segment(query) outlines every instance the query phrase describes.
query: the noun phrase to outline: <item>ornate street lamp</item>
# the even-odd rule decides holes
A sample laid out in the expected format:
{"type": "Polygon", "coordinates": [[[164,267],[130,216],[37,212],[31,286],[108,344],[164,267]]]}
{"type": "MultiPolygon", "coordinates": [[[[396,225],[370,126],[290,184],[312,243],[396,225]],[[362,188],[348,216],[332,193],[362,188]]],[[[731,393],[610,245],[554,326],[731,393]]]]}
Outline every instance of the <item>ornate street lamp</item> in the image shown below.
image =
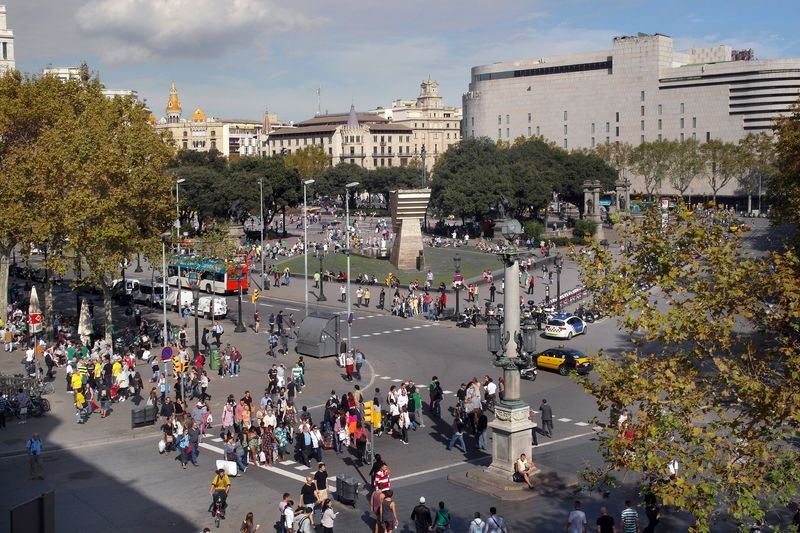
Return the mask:
{"type": "Polygon", "coordinates": [[[563,265],[563,258],[557,251],[554,261],[554,265],[556,269],[557,279],[557,294],[556,307],[558,312],[562,311],[561,310],[560,287],[560,276],[562,271],[563,265]]]}
{"type": "Polygon", "coordinates": [[[317,247],[315,254],[319,261],[319,274],[320,278],[319,285],[319,294],[317,298],[318,301],[326,301],[327,299],[324,294],[324,269],[323,271],[324,264],[325,250],[321,247],[317,247]]]}
{"type": "Polygon", "coordinates": [[[242,312],[242,289],[243,271],[243,267],[240,263],[235,266],[235,271],[238,283],[238,320],[237,325],[234,331],[240,333],[246,331],[243,321],[242,312]]]}

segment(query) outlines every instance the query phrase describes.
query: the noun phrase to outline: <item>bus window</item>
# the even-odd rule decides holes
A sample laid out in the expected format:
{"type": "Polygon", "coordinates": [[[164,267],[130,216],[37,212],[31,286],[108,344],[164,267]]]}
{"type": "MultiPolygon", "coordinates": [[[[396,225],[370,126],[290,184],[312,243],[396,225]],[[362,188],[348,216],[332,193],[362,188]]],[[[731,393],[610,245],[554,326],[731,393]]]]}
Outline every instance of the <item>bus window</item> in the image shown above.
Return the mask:
{"type": "Polygon", "coordinates": [[[214,274],[214,278],[216,282],[224,283],[225,281],[225,274],[224,272],[222,273],[216,273],[214,274]]]}
{"type": "Polygon", "coordinates": [[[178,271],[177,267],[173,266],[169,266],[167,269],[169,278],[170,277],[175,277],[178,275],[178,271]]]}

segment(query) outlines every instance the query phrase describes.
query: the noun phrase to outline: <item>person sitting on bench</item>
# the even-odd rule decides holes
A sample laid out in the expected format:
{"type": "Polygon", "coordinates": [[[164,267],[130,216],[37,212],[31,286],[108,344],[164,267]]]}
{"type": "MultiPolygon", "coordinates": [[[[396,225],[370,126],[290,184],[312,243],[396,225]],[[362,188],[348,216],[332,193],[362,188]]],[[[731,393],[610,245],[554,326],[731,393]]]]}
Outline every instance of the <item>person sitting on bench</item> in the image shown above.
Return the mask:
{"type": "Polygon", "coordinates": [[[518,482],[524,481],[531,490],[533,487],[529,476],[534,473],[535,466],[527,461],[526,454],[523,453],[515,463],[515,467],[514,480],[518,482]]]}

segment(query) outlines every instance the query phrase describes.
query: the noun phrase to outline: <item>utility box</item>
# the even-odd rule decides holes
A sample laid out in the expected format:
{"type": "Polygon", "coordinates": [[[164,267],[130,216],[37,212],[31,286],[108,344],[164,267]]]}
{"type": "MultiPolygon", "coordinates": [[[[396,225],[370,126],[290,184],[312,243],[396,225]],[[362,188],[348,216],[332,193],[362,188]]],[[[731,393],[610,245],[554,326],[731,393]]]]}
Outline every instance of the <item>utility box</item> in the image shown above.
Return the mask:
{"type": "Polygon", "coordinates": [[[339,343],[340,335],[339,314],[317,311],[311,313],[301,321],[295,350],[300,354],[318,358],[339,355],[339,343]]]}

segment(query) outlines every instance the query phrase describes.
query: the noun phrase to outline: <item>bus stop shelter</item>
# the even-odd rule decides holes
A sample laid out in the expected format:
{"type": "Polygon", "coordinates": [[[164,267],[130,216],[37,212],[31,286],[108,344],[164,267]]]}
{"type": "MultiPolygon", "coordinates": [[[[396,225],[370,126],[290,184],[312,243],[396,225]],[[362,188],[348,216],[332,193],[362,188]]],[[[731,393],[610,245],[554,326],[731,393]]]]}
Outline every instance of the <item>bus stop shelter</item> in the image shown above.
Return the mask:
{"type": "Polygon", "coordinates": [[[300,354],[318,358],[339,355],[338,341],[340,336],[339,314],[317,311],[311,313],[301,322],[298,334],[296,350],[300,354]]]}

